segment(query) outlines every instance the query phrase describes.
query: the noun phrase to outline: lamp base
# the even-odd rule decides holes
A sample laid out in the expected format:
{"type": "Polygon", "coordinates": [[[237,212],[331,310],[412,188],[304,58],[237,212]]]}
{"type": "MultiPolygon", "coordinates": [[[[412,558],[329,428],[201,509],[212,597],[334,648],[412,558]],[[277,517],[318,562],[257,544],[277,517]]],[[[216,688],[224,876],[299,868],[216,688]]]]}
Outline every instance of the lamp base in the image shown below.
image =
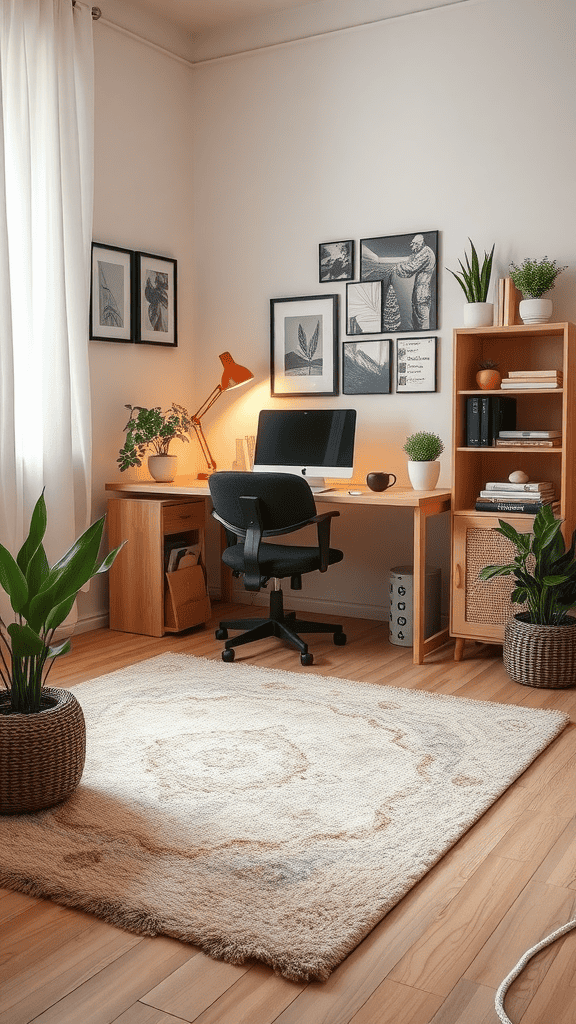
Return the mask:
{"type": "Polygon", "coordinates": [[[200,480],[208,480],[210,476],[211,476],[213,471],[207,471],[205,472],[199,472],[197,475],[197,479],[200,480]]]}

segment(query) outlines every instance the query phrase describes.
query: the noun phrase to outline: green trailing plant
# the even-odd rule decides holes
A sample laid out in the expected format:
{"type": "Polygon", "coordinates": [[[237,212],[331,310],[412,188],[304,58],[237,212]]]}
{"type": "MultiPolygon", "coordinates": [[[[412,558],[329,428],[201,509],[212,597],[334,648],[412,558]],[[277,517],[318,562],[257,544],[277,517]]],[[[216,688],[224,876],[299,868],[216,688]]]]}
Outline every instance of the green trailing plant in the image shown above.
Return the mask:
{"type": "Polygon", "coordinates": [[[169,455],[169,445],[175,438],[188,443],[192,420],[184,406],[173,403],[168,410],[162,411],[160,407],[149,408],[125,406],[130,412],[129,419],[125,427],[126,439],[117,460],[121,471],[142,465],[142,460],[148,449],[152,449],[152,455],[169,455]]]}
{"type": "Polygon", "coordinates": [[[86,530],[61,559],[50,568],[42,545],[48,521],[43,492],[35,506],[31,519],[29,533],[15,560],[5,547],[0,544],[0,584],[9,597],[17,620],[7,625],[0,619],[0,679],[10,695],[9,711],[29,714],[41,711],[42,690],[55,658],[68,652],[71,646],[69,638],[58,644],[53,644],[56,628],[62,624],[70,612],[78,592],[91,578],[108,570],[122,546],[115,548],[98,565],[98,556],[105,519],[101,518],[86,530]]]}
{"type": "Polygon", "coordinates": [[[514,575],[517,586],[511,596],[512,603],[527,604],[525,621],[541,625],[554,625],[571,624],[574,620],[565,614],[576,604],[576,529],[573,534],[570,547],[567,551],[561,530],[563,520],[555,518],[550,506],[546,505],[537,511],[534,521],[532,533],[521,534],[510,524],[500,519],[496,531],[511,541],[516,551],[513,562],[503,565],[490,565],[483,568],[478,575],[481,580],[487,580],[497,577],[514,575]]]}
{"type": "Polygon", "coordinates": [[[523,298],[540,298],[548,291],[554,287],[556,278],[566,267],[559,267],[556,260],[550,260],[545,256],[541,261],[527,259],[519,266],[512,262],[510,264],[510,276],[515,286],[522,294],[523,298]]]}
{"type": "Polygon", "coordinates": [[[481,266],[476,249],[470,238],[471,256],[466,253],[464,257],[465,265],[459,259],[460,272],[449,271],[459,283],[465,294],[468,303],[486,302],[489,289],[495,243],[489,253],[485,252],[481,266]]]}
{"type": "Polygon", "coordinates": [[[435,461],[444,450],[444,445],[438,434],[423,431],[417,432],[407,438],[403,448],[411,461],[435,461]]]}

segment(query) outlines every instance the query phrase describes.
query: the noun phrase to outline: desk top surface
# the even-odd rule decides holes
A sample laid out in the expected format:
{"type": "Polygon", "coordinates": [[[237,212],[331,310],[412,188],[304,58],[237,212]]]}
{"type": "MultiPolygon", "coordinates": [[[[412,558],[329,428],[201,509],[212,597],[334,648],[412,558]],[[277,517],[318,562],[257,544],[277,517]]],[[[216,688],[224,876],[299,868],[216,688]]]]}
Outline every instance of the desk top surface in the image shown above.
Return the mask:
{"type": "MultiPolygon", "coordinates": [[[[423,491],[391,487],[383,492],[374,492],[366,487],[351,486],[350,488],[336,488],[314,494],[314,498],[317,503],[325,503],[359,505],[379,505],[395,507],[423,507],[439,503],[448,509],[450,505],[451,492],[447,489],[437,489],[430,491],[423,491]],[[350,491],[359,492],[351,494],[350,491]]],[[[167,498],[194,496],[206,497],[209,495],[208,482],[189,476],[181,476],[168,483],[162,483],[151,480],[126,482],[118,481],[105,484],[106,490],[117,492],[128,496],[133,495],[142,497],[151,496],[161,496],[167,498]]]]}

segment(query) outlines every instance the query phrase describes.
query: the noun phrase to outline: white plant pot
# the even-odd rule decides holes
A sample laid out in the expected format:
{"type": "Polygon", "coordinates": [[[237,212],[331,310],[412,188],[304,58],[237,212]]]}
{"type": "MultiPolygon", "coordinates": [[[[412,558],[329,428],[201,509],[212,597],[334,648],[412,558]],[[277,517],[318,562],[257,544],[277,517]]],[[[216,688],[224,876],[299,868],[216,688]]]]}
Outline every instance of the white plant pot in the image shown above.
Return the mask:
{"type": "Polygon", "coordinates": [[[551,299],[541,298],[530,298],[526,299],[522,299],[519,304],[519,310],[520,316],[524,324],[543,323],[550,321],[553,309],[553,304],[551,299]]]}
{"type": "Polygon", "coordinates": [[[157,455],[148,457],[148,470],[153,479],[160,482],[169,482],[175,479],[177,468],[177,456],[173,455],[157,455]]]}
{"type": "Polygon", "coordinates": [[[414,461],[408,460],[407,465],[408,473],[413,489],[418,490],[434,490],[440,473],[440,464],[437,460],[429,461],[414,461]]]}
{"type": "Polygon", "coordinates": [[[494,318],[494,308],[493,303],[483,302],[476,302],[474,303],[467,303],[464,305],[463,314],[464,327],[477,327],[492,326],[494,318]]]}

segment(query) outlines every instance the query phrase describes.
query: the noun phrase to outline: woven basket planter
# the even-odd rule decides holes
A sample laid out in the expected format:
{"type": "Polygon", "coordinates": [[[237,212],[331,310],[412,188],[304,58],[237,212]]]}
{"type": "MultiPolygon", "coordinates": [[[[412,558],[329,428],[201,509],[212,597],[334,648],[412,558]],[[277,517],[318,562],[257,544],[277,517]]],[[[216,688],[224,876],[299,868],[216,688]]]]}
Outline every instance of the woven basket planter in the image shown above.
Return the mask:
{"type": "Polygon", "coordinates": [[[81,707],[73,694],[65,689],[47,688],[42,692],[48,706],[34,714],[5,713],[10,705],[9,694],[0,695],[0,814],[28,813],[50,807],[69,797],[80,781],[85,763],[85,722],[81,707]]]}
{"type": "Polygon", "coordinates": [[[503,651],[504,666],[511,679],[525,685],[544,688],[565,688],[576,685],[576,618],[568,615],[569,624],[556,626],[535,624],[525,621],[526,615],[521,612],[506,624],[503,651]]]}

